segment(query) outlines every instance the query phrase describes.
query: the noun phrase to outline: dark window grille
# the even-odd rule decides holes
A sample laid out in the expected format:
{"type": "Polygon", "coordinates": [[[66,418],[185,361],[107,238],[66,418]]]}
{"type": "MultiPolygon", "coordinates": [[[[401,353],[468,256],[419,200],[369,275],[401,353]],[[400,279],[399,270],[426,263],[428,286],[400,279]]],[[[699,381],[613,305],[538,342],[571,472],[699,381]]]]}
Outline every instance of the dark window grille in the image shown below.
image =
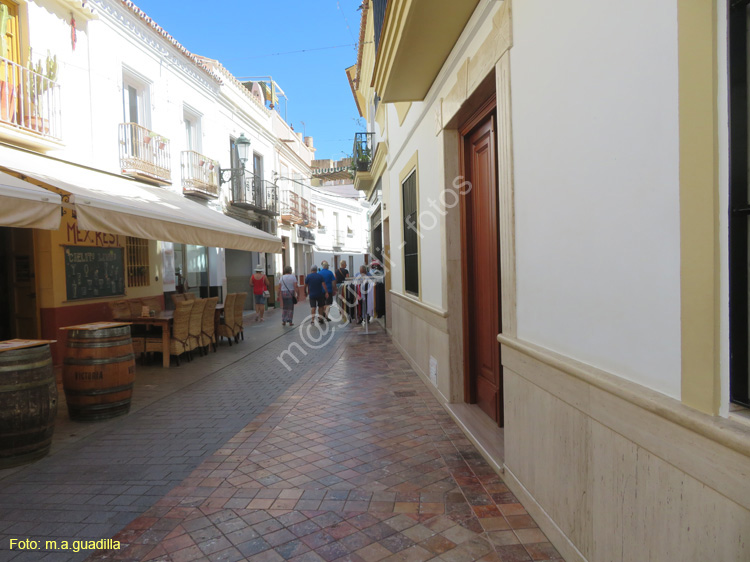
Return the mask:
{"type": "Polygon", "coordinates": [[[405,284],[405,291],[412,294],[419,295],[419,234],[417,200],[417,193],[416,170],[406,178],[402,184],[403,210],[404,254],[405,284]]]}
{"type": "Polygon", "coordinates": [[[748,126],[748,105],[750,88],[748,84],[748,20],[750,13],[747,0],[735,0],[730,3],[729,25],[730,137],[729,172],[730,178],[729,193],[730,211],[729,222],[730,238],[729,242],[730,322],[730,401],[750,407],[750,366],[748,354],[749,319],[748,294],[750,287],[748,283],[749,250],[748,239],[750,208],[748,188],[748,149],[750,144],[748,126]]]}

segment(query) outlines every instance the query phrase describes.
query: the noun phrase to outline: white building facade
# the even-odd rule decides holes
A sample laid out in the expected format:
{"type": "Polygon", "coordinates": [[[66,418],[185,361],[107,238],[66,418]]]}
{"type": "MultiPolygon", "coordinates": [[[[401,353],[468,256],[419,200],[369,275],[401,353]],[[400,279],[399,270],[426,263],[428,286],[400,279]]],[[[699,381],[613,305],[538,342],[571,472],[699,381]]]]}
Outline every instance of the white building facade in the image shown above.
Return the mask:
{"type": "Polygon", "coordinates": [[[747,319],[747,6],[741,2],[608,3],[476,0],[469,2],[374,0],[365,3],[358,62],[350,73],[357,103],[374,133],[371,155],[361,150],[365,191],[382,181],[390,329],[394,343],[502,476],[504,481],[566,560],[747,560],[750,528],[747,319]]]}
{"type": "Polygon", "coordinates": [[[352,182],[335,185],[326,185],[334,182],[327,182],[312,189],[312,200],[317,208],[317,227],[313,258],[319,267],[322,261],[328,261],[332,270],[338,267],[341,260],[345,260],[350,274],[354,275],[361,266],[369,264],[369,223],[368,212],[369,206],[361,193],[354,190],[352,182]]]}

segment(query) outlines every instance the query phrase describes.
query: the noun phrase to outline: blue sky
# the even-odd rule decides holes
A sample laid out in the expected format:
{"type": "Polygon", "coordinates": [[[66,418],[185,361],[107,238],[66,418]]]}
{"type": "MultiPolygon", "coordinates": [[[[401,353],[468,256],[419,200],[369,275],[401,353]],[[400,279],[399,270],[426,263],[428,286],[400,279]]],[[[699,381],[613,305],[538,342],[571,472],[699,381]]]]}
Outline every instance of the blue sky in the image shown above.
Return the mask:
{"type": "Polygon", "coordinates": [[[286,120],[298,131],[304,131],[314,138],[317,159],[330,158],[337,160],[351,153],[354,133],[360,130],[357,111],[345,73],[345,68],[355,63],[361,11],[357,10],[362,0],[323,0],[223,1],[208,3],[195,0],[135,0],[135,4],[193,53],[219,60],[236,77],[259,76],[272,76],[289,98],[286,120]],[[280,54],[305,49],[310,51],[280,54]]]}

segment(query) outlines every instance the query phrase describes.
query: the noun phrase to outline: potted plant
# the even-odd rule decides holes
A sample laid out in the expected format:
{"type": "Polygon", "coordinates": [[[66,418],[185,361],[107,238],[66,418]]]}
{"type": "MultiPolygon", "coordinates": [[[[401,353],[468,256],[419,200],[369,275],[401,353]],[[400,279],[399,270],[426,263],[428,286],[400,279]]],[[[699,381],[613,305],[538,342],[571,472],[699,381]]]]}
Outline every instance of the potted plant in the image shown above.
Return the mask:
{"type": "Polygon", "coordinates": [[[357,156],[357,172],[364,172],[369,170],[371,157],[370,156],[370,149],[365,149],[357,156]]]}
{"type": "Polygon", "coordinates": [[[47,99],[44,95],[46,91],[53,87],[57,78],[58,63],[56,57],[51,55],[48,50],[44,65],[40,59],[34,66],[30,53],[26,84],[28,88],[28,95],[30,103],[30,110],[28,114],[24,115],[24,126],[38,132],[47,134],[49,131],[49,121],[44,116],[47,99]]]}

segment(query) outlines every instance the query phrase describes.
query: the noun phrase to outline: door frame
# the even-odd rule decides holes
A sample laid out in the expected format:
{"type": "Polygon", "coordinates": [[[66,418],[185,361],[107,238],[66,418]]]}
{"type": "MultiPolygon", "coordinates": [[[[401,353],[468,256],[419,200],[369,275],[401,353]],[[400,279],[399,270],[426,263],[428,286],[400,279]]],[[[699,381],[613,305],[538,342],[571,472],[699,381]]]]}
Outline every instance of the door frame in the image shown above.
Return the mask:
{"type": "MultiPolygon", "coordinates": [[[[467,220],[466,216],[467,208],[464,198],[460,197],[460,203],[461,269],[463,337],[463,366],[464,374],[463,378],[464,402],[468,404],[476,404],[476,397],[471,378],[471,364],[469,334],[470,319],[469,310],[468,288],[469,284],[467,263],[468,249],[467,220]]],[[[491,95],[479,105],[475,112],[458,127],[459,161],[459,174],[464,181],[466,177],[466,155],[465,146],[466,138],[474,128],[490,115],[497,112],[497,94],[493,91],[491,95]]],[[[502,384],[502,365],[501,363],[498,415],[497,423],[502,427],[504,415],[502,384]]],[[[496,161],[498,155],[497,138],[494,134],[496,161]]],[[[498,223],[498,255],[501,251],[499,235],[500,226],[498,223]]],[[[499,317],[500,332],[502,332],[502,315],[498,311],[499,317]]],[[[496,182],[498,179],[499,171],[496,163],[496,182]]],[[[500,268],[500,256],[498,256],[498,271],[500,268]]],[[[501,304],[500,292],[497,300],[501,304]]],[[[501,215],[498,208],[498,222],[501,215]]],[[[499,274],[497,283],[501,283],[499,274]]]]}

